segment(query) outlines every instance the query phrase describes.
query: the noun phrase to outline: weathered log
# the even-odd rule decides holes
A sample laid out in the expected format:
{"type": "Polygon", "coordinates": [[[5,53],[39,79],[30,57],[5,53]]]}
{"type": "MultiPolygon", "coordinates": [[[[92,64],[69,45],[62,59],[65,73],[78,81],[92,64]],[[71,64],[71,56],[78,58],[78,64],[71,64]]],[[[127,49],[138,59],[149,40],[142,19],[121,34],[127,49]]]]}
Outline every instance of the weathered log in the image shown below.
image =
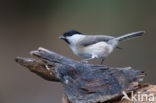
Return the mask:
{"type": "Polygon", "coordinates": [[[16,58],[16,62],[27,68],[31,71],[35,73],[39,76],[40,76],[46,80],[51,81],[60,82],[63,84],[65,95],[65,97],[63,101],[74,103],[89,103],[106,102],[115,100],[123,95],[122,93],[124,90],[127,94],[131,91],[137,91],[141,82],[142,81],[143,81],[144,76],[144,72],[140,70],[134,70],[130,68],[132,67],[120,68],[116,68],[108,67],[103,65],[83,64],[53,52],[47,50],[43,48],[39,48],[38,50],[34,51],[31,52],[31,55],[35,58],[26,58],[18,57],[16,58]]]}

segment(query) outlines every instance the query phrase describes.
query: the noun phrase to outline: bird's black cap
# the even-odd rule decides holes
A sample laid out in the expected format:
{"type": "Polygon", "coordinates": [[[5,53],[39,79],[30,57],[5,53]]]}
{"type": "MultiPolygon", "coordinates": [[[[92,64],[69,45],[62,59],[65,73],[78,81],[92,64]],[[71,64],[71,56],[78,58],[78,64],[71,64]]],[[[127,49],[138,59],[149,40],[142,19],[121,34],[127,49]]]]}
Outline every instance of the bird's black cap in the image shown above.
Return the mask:
{"type": "Polygon", "coordinates": [[[75,34],[83,34],[75,30],[68,30],[70,31],[66,31],[63,35],[64,37],[71,36],[75,34]]]}

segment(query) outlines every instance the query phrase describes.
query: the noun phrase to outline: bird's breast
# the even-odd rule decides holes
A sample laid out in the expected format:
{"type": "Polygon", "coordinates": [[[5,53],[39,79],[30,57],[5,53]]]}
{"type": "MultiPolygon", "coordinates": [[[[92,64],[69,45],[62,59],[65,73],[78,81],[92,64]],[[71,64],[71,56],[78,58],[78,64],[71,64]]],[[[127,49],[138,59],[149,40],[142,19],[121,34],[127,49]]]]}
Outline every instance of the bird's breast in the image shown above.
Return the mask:
{"type": "Polygon", "coordinates": [[[91,58],[92,55],[88,52],[86,51],[85,47],[78,46],[80,47],[76,46],[72,46],[74,47],[70,47],[75,55],[76,55],[82,58],[91,58]]]}
{"type": "Polygon", "coordinates": [[[75,55],[76,55],[83,58],[91,58],[92,56],[93,55],[98,58],[105,57],[109,55],[113,50],[113,47],[105,42],[98,42],[98,43],[91,45],[83,47],[84,46],[78,46],[80,47],[76,46],[71,47],[71,48],[75,55]]]}

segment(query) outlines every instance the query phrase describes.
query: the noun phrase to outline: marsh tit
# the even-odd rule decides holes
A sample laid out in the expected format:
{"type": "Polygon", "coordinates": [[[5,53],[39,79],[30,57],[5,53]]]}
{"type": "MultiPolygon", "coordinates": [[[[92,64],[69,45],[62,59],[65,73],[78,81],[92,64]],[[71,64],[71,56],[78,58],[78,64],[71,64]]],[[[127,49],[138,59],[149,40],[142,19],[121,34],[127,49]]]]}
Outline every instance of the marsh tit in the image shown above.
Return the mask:
{"type": "Polygon", "coordinates": [[[96,58],[101,59],[101,64],[102,64],[104,60],[114,49],[115,48],[117,48],[120,41],[128,40],[129,39],[135,37],[142,36],[144,33],[144,31],[141,31],[129,33],[122,36],[117,37],[102,35],[84,35],[84,34],[79,32],[75,30],[70,30],[62,34],[64,35],[59,37],[59,38],[64,40],[69,46],[72,50],[74,54],[84,59],[80,61],[81,63],[85,62],[87,63],[88,61],[96,58]]]}

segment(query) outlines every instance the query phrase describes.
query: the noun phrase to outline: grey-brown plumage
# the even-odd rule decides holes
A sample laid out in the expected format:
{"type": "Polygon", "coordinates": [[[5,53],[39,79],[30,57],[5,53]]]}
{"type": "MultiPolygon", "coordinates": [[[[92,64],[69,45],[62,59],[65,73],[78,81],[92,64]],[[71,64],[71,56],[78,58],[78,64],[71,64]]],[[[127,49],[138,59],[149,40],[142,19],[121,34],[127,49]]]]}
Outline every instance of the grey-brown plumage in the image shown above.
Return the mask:
{"type": "Polygon", "coordinates": [[[110,40],[116,38],[112,36],[98,35],[88,35],[86,39],[85,37],[80,44],[82,46],[87,46],[100,42],[105,41],[103,42],[108,42],[110,40]]]}

